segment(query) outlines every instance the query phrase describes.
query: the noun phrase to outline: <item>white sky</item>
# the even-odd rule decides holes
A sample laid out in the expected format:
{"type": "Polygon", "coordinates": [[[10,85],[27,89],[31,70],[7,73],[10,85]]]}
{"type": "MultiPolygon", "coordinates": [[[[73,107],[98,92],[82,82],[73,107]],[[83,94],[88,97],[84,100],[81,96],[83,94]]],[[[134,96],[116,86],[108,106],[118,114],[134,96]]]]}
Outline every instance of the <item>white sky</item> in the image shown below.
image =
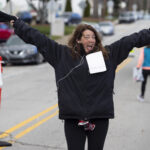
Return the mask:
{"type": "MultiPolygon", "coordinates": [[[[25,1],[27,0],[12,0],[13,2],[18,4],[19,5],[25,4],[26,2],[25,1]]],[[[6,0],[0,0],[1,3],[4,4],[6,3],[6,0]]]]}
{"type": "MultiPolygon", "coordinates": [[[[17,15],[15,14],[19,11],[24,11],[29,10],[29,7],[26,1],[27,0],[11,0],[12,4],[13,3],[12,7],[13,5],[12,9],[13,15],[17,15]]],[[[5,8],[6,4],[6,0],[0,0],[0,10],[5,11],[9,13],[10,7],[10,5],[9,5],[6,7],[5,8]]]]}
{"type": "MultiPolygon", "coordinates": [[[[27,5],[26,0],[12,0],[13,3],[18,5],[21,6],[25,6],[26,8],[26,3],[27,5]]],[[[0,2],[3,8],[5,6],[6,2],[6,0],[0,0],[0,2]]]]}
{"type": "MultiPolygon", "coordinates": [[[[17,9],[21,8],[21,10],[27,10],[28,8],[28,6],[26,0],[10,0],[15,4],[13,5],[17,6],[17,9]]],[[[81,0],[73,0],[72,1],[74,7],[73,8],[74,13],[75,12],[77,12],[82,15],[82,10],[78,7],[77,7],[81,1],[81,0]]],[[[0,0],[0,9],[1,9],[5,6],[6,2],[6,0],[0,0]]],[[[86,1],[84,0],[82,0],[82,1],[86,1]]]]}

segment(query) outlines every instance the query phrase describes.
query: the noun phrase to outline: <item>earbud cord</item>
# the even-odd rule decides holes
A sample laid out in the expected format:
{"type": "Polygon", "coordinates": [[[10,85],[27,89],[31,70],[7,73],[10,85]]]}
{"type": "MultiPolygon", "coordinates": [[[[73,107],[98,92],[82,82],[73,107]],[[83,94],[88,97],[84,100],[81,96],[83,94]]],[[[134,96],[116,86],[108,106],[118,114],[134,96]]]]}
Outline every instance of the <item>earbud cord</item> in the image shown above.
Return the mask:
{"type": "Polygon", "coordinates": [[[59,83],[68,77],[74,70],[82,65],[84,60],[83,57],[84,59],[84,55],[81,59],[79,64],[73,68],[63,77],[59,79],[56,83],[58,90],[59,88],[59,83]]]}

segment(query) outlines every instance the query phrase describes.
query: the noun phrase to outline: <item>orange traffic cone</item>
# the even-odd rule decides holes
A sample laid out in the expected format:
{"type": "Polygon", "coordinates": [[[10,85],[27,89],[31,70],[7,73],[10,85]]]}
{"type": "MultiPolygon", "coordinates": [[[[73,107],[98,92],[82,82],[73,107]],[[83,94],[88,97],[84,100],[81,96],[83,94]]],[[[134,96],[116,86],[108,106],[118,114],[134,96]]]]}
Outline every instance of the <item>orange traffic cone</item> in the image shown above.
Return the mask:
{"type": "Polygon", "coordinates": [[[1,95],[3,82],[2,79],[2,71],[3,73],[2,64],[2,57],[0,55],[0,107],[1,105],[1,95]]]}
{"type": "MultiPolygon", "coordinates": [[[[1,95],[3,82],[2,79],[2,71],[3,73],[2,64],[2,57],[0,55],[0,107],[1,105],[1,95]]],[[[4,141],[0,141],[0,147],[12,146],[12,144],[8,142],[4,141]]]]}

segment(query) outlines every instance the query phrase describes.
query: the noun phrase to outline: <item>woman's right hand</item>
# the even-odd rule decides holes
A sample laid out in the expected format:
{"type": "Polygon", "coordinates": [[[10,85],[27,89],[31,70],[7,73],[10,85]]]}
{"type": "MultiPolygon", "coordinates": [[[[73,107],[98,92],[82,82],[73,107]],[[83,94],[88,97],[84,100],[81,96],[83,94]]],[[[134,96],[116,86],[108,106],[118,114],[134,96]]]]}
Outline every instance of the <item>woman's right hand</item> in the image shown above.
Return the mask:
{"type": "MultiPolygon", "coordinates": [[[[11,27],[12,25],[13,27],[15,20],[11,20],[10,23],[11,27]]],[[[18,20],[19,18],[20,17],[15,16],[18,20]]]]}
{"type": "Polygon", "coordinates": [[[14,24],[14,20],[11,20],[10,23],[11,26],[15,25],[14,24]]]}

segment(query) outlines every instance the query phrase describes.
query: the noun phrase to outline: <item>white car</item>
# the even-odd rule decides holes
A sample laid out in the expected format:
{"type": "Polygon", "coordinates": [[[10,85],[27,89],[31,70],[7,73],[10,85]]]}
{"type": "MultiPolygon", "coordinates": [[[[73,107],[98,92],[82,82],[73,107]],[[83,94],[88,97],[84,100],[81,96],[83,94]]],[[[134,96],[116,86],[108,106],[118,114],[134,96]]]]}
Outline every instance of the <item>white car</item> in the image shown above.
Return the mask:
{"type": "Polygon", "coordinates": [[[109,21],[105,21],[103,22],[99,22],[99,25],[101,30],[104,36],[105,35],[113,35],[115,31],[115,29],[113,23],[109,21]]]}

